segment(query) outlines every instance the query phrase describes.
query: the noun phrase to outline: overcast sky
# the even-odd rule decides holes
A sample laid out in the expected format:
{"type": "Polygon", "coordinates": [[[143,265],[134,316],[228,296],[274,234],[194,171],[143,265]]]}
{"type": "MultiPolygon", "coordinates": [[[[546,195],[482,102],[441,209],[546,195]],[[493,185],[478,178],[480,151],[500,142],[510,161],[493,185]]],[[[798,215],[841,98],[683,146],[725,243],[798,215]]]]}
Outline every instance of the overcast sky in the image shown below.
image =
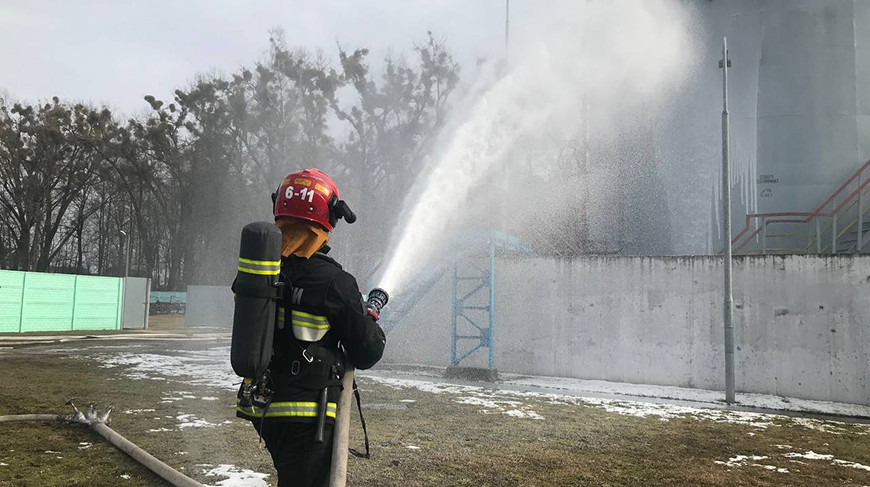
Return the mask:
{"type": "MultiPolygon", "coordinates": [[[[176,87],[184,87],[199,73],[214,71],[231,72],[243,65],[250,65],[267,49],[269,29],[283,27],[288,45],[322,49],[332,59],[336,58],[336,40],[346,47],[371,47],[373,59],[381,58],[388,52],[406,52],[430,30],[445,40],[463,66],[472,63],[475,58],[502,55],[504,42],[505,0],[174,0],[75,0],[0,0],[0,86],[14,98],[30,101],[54,97],[104,103],[129,114],[143,110],[142,97],[148,93],[167,99],[176,87]]],[[[521,42],[529,26],[543,16],[542,4],[552,7],[555,3],[532,0],[511,0],[511,44],[521,42]]]]}

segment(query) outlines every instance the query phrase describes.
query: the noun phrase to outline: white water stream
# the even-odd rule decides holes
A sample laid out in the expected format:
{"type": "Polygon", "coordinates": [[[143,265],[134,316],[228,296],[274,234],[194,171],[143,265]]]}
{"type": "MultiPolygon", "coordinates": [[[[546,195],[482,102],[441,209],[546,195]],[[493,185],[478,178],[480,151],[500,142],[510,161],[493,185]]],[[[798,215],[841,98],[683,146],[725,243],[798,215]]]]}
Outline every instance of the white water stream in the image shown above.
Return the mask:
{"type": "MultiPolygon", "coordinates": [[[[390,292],[400,292],[435,253],[454,237],[453,232],[469,209],[469,199],[497,174],[502,178],[519,169],[517,158],[505,157],[525,140],[576,132],[582,123],[584,99],[592,100],[596,107],[594,123],[598,132],[621,123],[606,110],[610,106],[618,107],[622,114],[633,106],[646,105],[677,88],[690,68],[692,55],[689,37],[689,15],[677,0],[597,0],[588,2],[575,2],[567,8],[554,12],[547,23],[538,26],[533,42],[511,48],[510,70],[498,79],[481,81],[455,109],[453,118],[441,134],[438,147],[426,171],[421,174],[406,199],[401,223],[392,235],[390,256],[378,285],[390,292]]],[[[511,197],[528,199],[529,207],[535,210],[535,199],[545,188],[530,188],[512,193],[511,197]]]]}

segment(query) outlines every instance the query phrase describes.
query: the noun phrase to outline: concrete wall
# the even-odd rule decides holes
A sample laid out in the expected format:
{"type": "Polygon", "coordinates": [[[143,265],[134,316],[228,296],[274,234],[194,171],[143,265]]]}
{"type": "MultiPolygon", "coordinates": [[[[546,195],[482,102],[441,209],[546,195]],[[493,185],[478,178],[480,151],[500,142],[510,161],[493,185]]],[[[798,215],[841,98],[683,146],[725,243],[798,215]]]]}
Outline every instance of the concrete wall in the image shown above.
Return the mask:
{"type": "Polygon", "coordinates": [[[204,286],[192,285],[187,287],[185,317],[185,326],[232,326],[234,305],[232,289],[228,286],[204,286]]]}
{"type": "MultiPolygon", "coordinates": [[[[496,365],[501,371],[724,390],[721,257],[589,257],[566,261],[538,258],[498,261],[496,283],[496,365]]],[[[867,374],[870,369],[870,257],[765,256],[735,259],[734,278],[737,390],[870,405],[867,374]]],[[[386,361],[447,365],[449,351],[451,280],[447,275],[426,297],[402,325],[389,335],[386,361]]],[[[485,353],[478,353],[469,364],[483,366],[485,353]]]]}

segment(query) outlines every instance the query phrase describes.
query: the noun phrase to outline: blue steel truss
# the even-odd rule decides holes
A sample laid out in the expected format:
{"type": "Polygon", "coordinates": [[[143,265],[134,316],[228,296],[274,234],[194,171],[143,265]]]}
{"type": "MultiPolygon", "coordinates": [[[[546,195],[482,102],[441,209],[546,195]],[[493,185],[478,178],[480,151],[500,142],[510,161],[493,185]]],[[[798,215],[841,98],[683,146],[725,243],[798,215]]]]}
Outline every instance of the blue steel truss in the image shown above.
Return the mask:
{"type": "Polygon", "coordinates": [[[495,255],[532,252],[531,246],[517,238],[500,232],[464,232],[456,242],[456,247],[446,253],[457,257],[424,270],[396,301],[385,308],[380,320],[384,331],[388,334],[400,326],[419,301],[436,285],[452,264],[453,270],[450,366],[456,366],[482,348],[487,349],[489,369],[494,369],[495,342],[494,337],[495,311],[495,255]]]}
{"type": "Polygon", "coordinates": [[[450,364],[453,368],[480,349],[486,348],[488,355],[488,369],[494,369],[495,341],[494,336],[495,288],[495,239],[490,237],[488,269],[474,264],[462,267],[465,274],[470,268],[476,272],[465,275],[459,274],[460,259],[454,264],[453,275],[453,303],[451,325],[451,351],[450,364]],[[460,356],[458,350],[460,341],[472,343],[460,356]]]}

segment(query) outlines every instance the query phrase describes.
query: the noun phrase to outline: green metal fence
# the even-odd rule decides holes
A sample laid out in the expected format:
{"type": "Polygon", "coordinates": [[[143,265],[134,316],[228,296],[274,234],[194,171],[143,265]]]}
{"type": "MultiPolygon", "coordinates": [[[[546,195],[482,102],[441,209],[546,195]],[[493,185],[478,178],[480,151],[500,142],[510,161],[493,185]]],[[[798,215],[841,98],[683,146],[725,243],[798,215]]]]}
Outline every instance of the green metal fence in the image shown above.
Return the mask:
{"type": "Polygon", "coordinates": [[[120,329],[123,292],[123,279],[119,278],[0,270],[0,333],[120,329]]]}

